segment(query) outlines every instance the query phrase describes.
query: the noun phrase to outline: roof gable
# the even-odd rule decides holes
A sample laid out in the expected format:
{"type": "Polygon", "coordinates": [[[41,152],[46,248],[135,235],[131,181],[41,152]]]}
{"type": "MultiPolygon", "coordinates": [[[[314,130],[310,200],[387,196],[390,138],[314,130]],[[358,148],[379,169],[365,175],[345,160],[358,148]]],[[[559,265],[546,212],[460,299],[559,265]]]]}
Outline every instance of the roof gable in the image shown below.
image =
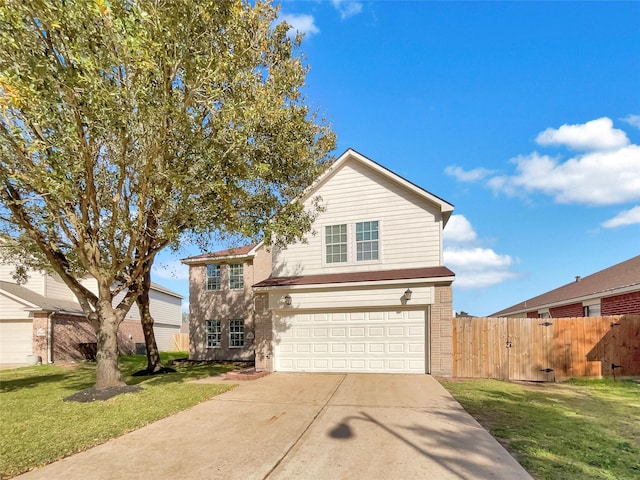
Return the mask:
{"type": "Polygon", "coordinates": [[[412,193],[422,200],[436,206],[440,210],[445,226],[453,211],[454,206],[448,202],[386,168],[361,154],[350,148],[345,151],[307,190],[301,198],[302,201],[309,199],[339,171],[347,165],[354,162],[374,171],[389,181],[398,185],[403,189],[412,193]]]}

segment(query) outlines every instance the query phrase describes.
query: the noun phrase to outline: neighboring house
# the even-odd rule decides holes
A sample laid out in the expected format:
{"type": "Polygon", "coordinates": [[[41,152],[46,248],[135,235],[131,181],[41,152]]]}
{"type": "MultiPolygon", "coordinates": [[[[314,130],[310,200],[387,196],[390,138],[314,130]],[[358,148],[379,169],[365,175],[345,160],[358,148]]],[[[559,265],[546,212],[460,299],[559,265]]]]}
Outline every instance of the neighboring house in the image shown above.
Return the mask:
{"type": "Polygon", "coordinates": [[[585,277],[577,277],[570,283],[490,315],[494,317],[504,317],[555,318],[601,316],[631,314],[640,314],[640,255],[585,277]]]}
{"type": "Polygon", "coordinates": [[[452,284],[455,274],[442,264],[442,232],[453,210],[452,205],[349,148],[309,189],[301,200],[308,208],[319,195],[324,207],[313,224],[305,242],[269,250],[261,244],[184,259],[190,267],[190,289],[191,359],[255,359],[256,369],[276,371],[343,372],[413,372],[447,376],[452,374],[452,284]],[[234,294],[231,274],[243,264],[245,287],[234,294]],[[245,335],[243,348],[230,352],[239,322],[243,322],[245,335]]]}
{"type": "MultiPolygon", "coordinates": [[[[0,364],[26,364],[28,355],[38,355],[44,363],[82,360],[95,351],[96,334],[94,330],[86,319],[73,293],[57,275],[34,271],[30,272],[28,280],[24,285],[17,285],[11,275],[13,265],[0,264],[0,364]]],[[[152,315],[155,321],[154,330],[159,350],[175,350],[174,334],[179,333],[182,321],[181,314],[181,295],[153,283],[150,293],[152,315]]],[[[137,305],[133,305],[119,329],[118,335],[120,352],[127,354],[134,353],[139,346],[145,346],[137,305]]],[[[91,291],[97,291],[95,280],[82,280],[91,291]]]]}

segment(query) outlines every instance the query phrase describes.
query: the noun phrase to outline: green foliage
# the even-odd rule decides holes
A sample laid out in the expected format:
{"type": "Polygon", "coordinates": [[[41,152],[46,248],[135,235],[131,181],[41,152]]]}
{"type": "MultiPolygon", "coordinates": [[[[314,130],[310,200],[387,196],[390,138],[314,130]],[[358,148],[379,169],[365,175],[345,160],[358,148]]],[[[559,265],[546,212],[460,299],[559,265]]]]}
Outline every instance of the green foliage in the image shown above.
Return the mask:
{"type": "Polygon", "coordinates": [[[143,289],[142,282],[158,252],[168,246],[176,248],[187,235],[203,246],[212,237],[238,236],[287,243],[300,239],[316,214],[295,201],[327,165],[336,139],[327,124],[308,108],[301,93],[307,69],[297,52],[300,39],[287,37],[288,25],[277,22],[277,9],[262,1],[217,0],[157,2],[152,0],[73,0],[62,2],[8,0],[0,3],[0,237],[3,241],[2,256],[19,260],[19,267],[36,267],[55,271],[72,290],[98,333],[98,382],[117,383],[115,329],[143,289]],[[98,281],[97,295],[77,279],[88,274],[98,281]],[[111,302],[120,292],[127,292],[116,307],[111,302]]]}
{"type": "MultiPolygon", "coordinates": [[[[63,398],[92,385],[95,379],[95,364],[83,363],[73,367],[47,365],[0,371],[0,476],[14,475],[104,442],[110,439],[192,406],[228,390],[234,386],[215,384],[195,384],[187,381],[225,372],[234,369],[232,365],[208,365],[176,367],[177,373],[148,377],[127,377],[128,383],[136,383],[144,389],[140,392],[124,394],[105,401],[89,403],[64,402],[63,398]]],[[[120,357],[123,374],[127,376],[146,367],[146,358],[142,356],[120,357]]],[[[162,361],[167,362],[173,358],[185,358],[186,352],[162,353],[162,361]]]]}
{"type": "Polygon", "coordinates": [[[113,1],[26,2],[9,0],[0,5],[0,173],[2,180],[2,227],[11,240],[27,234],[11,245],[18,249],[34,242],[59,273],[83,270],[97,278],[108,277],[130,285],[139,277],[138,257],[150,258],[167,245],[175,246],[185,232],[253,237],[283,235],[288,240],[300,237],[314,212],[304,212],[293,200],[314,180],[326,164],[335,139],[332,133],[305,104],[300,92],[307,70],[295,52],[299,42],[288,37],[286,24],[277,24],[277,10],[268,3],[212,0],[195,2],[113,1]]]}
{"type": "Polygon", "coordinates": [[[640,406],[640,384],[631,381],[593,380],[582,379],[564,383],[527,384],[503,382],[495,380],[442,380],[443,386],[452,393],[462,406],[501,442],[536,479],[631,479],[640,476],[640,424],[637,419],[640,406]]]}

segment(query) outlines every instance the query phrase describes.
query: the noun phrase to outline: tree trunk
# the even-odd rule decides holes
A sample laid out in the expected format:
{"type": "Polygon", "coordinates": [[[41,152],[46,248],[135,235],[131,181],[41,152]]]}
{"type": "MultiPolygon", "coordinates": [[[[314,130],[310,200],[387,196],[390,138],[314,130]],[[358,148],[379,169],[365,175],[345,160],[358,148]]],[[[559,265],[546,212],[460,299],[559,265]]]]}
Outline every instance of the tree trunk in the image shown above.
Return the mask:
{"type": "Polygon", "coordinates": [[[102,389],[125,386],[118,363],[118,351],[117,335],[118,327],[121,322],[116,311],[112,307],[109,302],[100,301],[97,313],[99,322],[97,334],[96,375],[95,389],[102,389]]]}
{"type": "Polygon", "coordinates": [[[152,373],[159,372],[164,368],[161,362],[153,328],[154,321],[150,311],[150,305],[149,292],[151,285],[150,271],[148,268],[143,278],[142,289],[136,300],[138,305],[145,342],[147,355],[147,372],[152,373]]]}

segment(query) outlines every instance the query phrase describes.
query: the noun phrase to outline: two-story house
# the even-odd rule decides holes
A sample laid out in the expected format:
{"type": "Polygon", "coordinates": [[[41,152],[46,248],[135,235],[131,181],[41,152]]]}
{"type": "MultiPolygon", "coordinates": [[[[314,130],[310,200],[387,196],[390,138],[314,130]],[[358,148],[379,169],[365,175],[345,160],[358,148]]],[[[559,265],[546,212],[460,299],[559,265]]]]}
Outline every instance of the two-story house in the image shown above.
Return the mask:
{"type": "Polygon", "coordinates": [[[323,207],[304,242],[270,250],[260,244],[182,260],[190,265],[191,359],[255,359],[256,369],[276,371],[341,372],[406,372],[450,375],[452,368],[452,284],[455,274],[442,264],[442,231],[453,211],[452,205],[349,148],[308,190],[301,200],[309,208],[315,197],[321,196],[323,207]],[[232,277],[241,268],[244,284],[241,289],[232,277]],[[238,328],[244,328],[243,347],[236,345],[238,328]]]}

